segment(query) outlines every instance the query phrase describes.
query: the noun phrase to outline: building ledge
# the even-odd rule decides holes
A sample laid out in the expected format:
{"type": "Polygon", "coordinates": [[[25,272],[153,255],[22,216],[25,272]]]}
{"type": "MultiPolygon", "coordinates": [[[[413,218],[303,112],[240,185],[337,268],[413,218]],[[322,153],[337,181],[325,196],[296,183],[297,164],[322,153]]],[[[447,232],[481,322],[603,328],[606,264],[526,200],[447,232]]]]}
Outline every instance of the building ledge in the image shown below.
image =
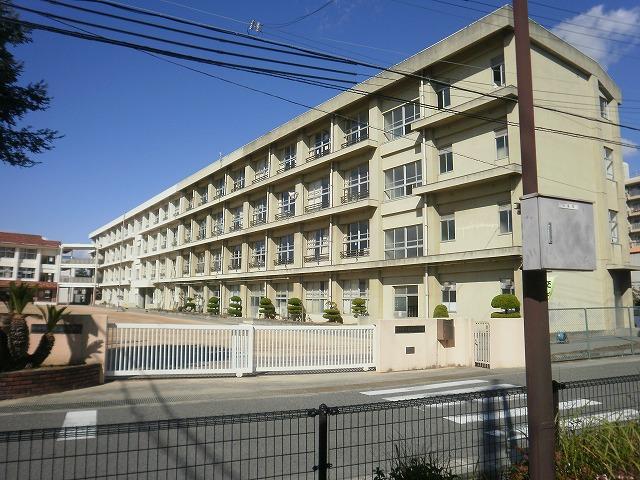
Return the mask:
{"type": "Polygon", "coordinates": [[[517,97],[517,88],[514,86],[506,86],[490,92],[491,96],[481,96],[459,105],[454,106],[456,112],[444,110],[411,123],[411,130],[417,130],[439,127],[459,120],[459,114],[465,114],[472,115],[495,107],[517,97]]]}
{"type": "Polygon", "coordinates": [[[488,182],[505,177],[517,175],[521,175],[522,171],[521,165],[517,164],[508,164],[492,168],[432,183],[418,187],[413,190],[414,195],[424,195],[438,192],[446,190],[450,191],[455,189],[464,188],[474,185],[488,182]]]}

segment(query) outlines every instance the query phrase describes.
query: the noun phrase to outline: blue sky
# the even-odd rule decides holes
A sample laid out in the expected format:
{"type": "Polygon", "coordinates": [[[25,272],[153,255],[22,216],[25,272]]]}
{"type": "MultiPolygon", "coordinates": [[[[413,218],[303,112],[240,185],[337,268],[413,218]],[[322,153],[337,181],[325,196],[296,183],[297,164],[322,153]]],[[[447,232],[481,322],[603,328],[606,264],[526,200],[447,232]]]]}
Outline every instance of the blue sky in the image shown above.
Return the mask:
{"type": "MultiPolygon", "coordinates": [[[[86,242],[88,233],[198,169],[302,112],[303,108],[242,89],[169,64],[142,53],[36,31],[32,43],[15,49],[16,55],[26,63],[23,81],[47,80],[53,101],[48,111],[30,115],[25,122],[36,127],[53,127],[65,135],[53,150],[36,158],[43,163],[28,170],[0,165],[5,202],[0,219],[0,230],[33,233],[68,242],[86,242]]],[[[318,8],[324,1],[276,1],[212,2],[208,0],[122,0],[122,2],[246,33],[248,21],[256,19],[263,23],[263,38],[308,45],[388,66],[422,49],[478,18],[489,8],[474,2],[403,0],[338,0],[306,19],[287,27],[277,27],[318,8]],[[465,4],[469,8],[455,7],[447,3],[465,4]]],[[[575,0],[561,5],[582,15],[540,6],[548,1],[530,5],[530,14],[554,19],[539,19],[604,63],[623,92],[622,123],[640,125],[640,3],[627,1],[595,2],[575,0]],[[591,32],[588,36],[571,33],[566,30],[591,32]]],[[[207,66],[197,68],[314,106],[335,94],[329,90],[207,66]]],[[[111,22],[35,0],[14,0],[17,4],[101,23],[111,22]]],[[[640,171],[640,154],[627,152],[632,171],[640,171]]],[[[622,131],[623,138],[640,144],[640,132],[622,131]]],[[[22,14],[23,18],[42,23],[51,23],[31,14],[22,14]]],[[[159,35],[176,38],[173,34],[155,31],[159,35]]]]}

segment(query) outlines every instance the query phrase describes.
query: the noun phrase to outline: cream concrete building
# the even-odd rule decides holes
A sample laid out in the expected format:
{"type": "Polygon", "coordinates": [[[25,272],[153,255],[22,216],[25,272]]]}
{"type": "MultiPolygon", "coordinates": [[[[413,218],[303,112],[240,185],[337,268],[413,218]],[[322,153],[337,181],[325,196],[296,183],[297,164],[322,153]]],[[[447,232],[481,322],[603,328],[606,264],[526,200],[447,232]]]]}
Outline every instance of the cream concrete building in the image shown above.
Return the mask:
{"type": "MultiPolygon", "coordinates": [[[[503,291],[521,295],[521,223],[517,208],[522,194],[514,37],[510,7],[502,8],[393,67],[412,76],[385,72],[356,86],[367,95],[344,92],[234,151],[89,234],[98,251],[102,302],[173,310],[189,295],[203,305],[211,295],[220,296],[223,310],[233,294],[241,296],[245,315],[256,316],[259,298],[267,295],[284,315],[287,298],[300,297],[311,320],[319,320],[327,300],[335,301],[348,322],[352,298],[366,298],[371,320],[429,316],[437,304],[445,303],[454,316],[483,319],[491,313],[490,299],[503,291]]],[[[630,304],[629,251],[626,224],[624,179],[620,146],[607,142],[538,131],[537,136],[540,193],[594,202],[598,269],[592,273],[551,272],[551,307],[611,306],[630,304]]],[[[536,108],[536,126],[619,141],[618,108],[622,95],[614,82],[597,63],[535,23],[531,23],[534,103],[570,111],[579,102],[579,113],[603,119],[602,123],[536,108]]]]}
{"type": "Polygon", "coordinates": [[[94,244],[64,243],[61,246],[61,260],[59,266],[58,303],[87,305],[94,302],[95,289],[97,284],[96,251],[94,244]]]}

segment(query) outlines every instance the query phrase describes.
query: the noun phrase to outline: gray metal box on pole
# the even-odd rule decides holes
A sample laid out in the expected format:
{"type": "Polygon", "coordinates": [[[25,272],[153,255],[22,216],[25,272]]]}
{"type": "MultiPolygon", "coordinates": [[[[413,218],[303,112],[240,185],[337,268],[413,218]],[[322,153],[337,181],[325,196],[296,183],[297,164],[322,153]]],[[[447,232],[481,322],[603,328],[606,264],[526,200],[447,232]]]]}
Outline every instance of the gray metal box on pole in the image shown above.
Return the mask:
{"type": "Polygon", "coordinates": [[[563,270],[592,271],[596,269],[594,213],[592,202],[534,194],[522,196],[521,209],[523,244],[523,270],[563,270]]]}

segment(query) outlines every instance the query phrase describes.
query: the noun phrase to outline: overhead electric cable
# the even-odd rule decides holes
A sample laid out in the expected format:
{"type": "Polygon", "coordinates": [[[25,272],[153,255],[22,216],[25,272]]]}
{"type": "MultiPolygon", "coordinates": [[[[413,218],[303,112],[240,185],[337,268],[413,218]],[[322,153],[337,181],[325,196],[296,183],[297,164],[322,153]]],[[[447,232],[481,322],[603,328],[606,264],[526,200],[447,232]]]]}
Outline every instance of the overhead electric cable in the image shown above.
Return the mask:
{"type": "Polygon", "coordinates": [[[330,5],[336,1],[334,0],[329,0],[316,9],[308,13],[290,21],[278,24],[264,23],[262,24],[264,25],[276,28],[280,28],[290,26],[300,22],[310,17],[319,12],[330,5]]]}

